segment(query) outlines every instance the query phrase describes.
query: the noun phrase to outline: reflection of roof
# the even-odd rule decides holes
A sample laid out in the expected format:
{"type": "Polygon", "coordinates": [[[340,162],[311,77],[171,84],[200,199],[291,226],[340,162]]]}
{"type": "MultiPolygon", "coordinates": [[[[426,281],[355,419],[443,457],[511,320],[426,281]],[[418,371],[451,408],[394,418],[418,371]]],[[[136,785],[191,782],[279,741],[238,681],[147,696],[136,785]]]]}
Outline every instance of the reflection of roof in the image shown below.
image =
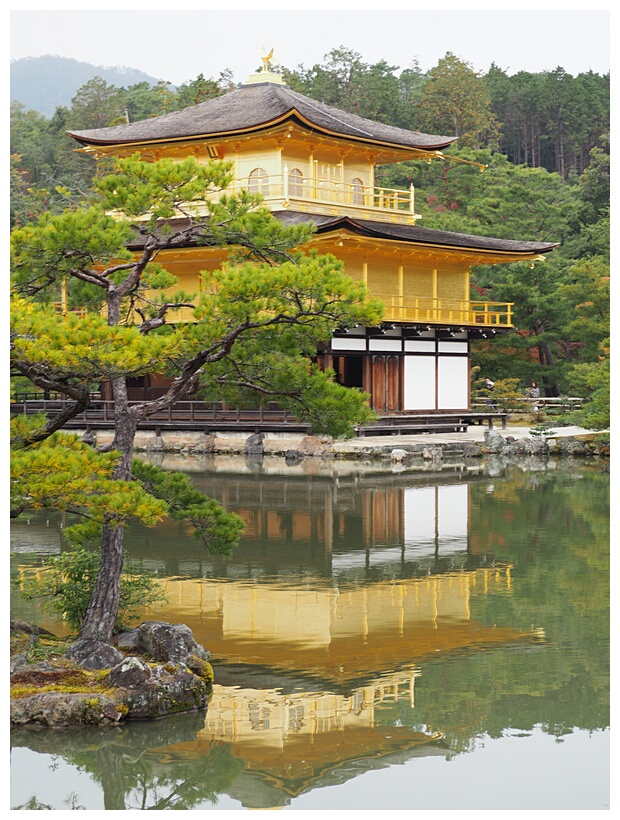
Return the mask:
{"type": "Polygon", "coordinates": [[[382,124],[345,112],[309,98],[282,85],[270,83],[261,83],[246,86],[189,108],[138,122],[103,128],[68,132],[80,143],[94,145],[115,145],[144,142],[231,136],[251,131],[261,130],[288,120],[294,120],[317,131],[369,143],[432,151],[448,147],[457,137],[431,135],[382,124]]]}
{"type": "MultiPolygon", "coordinates": [[[[289,798],[317,788],[344,783],[368,771],[403,763],[415,757],[440,756],[445,757],[448,752],[435,737],[403,727],[393,726],[379,726],[330,733],[326,735],[314,735],[311,742],[302,744],[291,743],[270,752],[261,747],[252,748],[245,745],[237,752],[245,761],[247,767],[226,791],[229,795],[238,798],[246,808],[273,808],[290,804],[289,798]],[[343,738],[349,736],[344,746],[343,738]]],[[[177,760],[200,759],[204,758],[204,749],[212,746],[213,740],[209,735],[199,736],[196,741],[171,745],[162,750],[166,765],[177,760]]],[[[158,757],[158,749],[148,751],[148,758],[158,757]]]]}

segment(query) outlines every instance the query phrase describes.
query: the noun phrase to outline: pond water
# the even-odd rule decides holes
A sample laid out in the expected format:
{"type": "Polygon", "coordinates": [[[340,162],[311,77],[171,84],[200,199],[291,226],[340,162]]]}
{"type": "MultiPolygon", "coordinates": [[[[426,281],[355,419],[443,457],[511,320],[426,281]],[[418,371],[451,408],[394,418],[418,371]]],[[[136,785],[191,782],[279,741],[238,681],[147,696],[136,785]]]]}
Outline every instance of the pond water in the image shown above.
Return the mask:
{"type": "MultiPolygon", "coordinates": [[[[216,681],[207,711],[113,728],[13,731],[11,741],[11,807],[17,809],[449,809],[609,809],[609,474],[603,467],[564,460],[488,461],[472,468],[456,463],[439,470],[390,468],[342,462],[288,466],[280,458],[256,461],[228,458],[195,460],[166,458],[162,466],[188,471],[198,487],[244,517],[247,529],[239,546],[231,557],[210,557],[182,526],[172,523],[128,533],[127,552],[159,577],[169,602],[144,617],[187,623],[212,654],[216,681]]],[[[39,571],[44,557],[63,548],[61,520],[44,516],[15,524],[12,533],[12,575],[39,571]]],[[[60,633],[64,626],[15,595],[12,616],[35,620],[60,633]]]]}

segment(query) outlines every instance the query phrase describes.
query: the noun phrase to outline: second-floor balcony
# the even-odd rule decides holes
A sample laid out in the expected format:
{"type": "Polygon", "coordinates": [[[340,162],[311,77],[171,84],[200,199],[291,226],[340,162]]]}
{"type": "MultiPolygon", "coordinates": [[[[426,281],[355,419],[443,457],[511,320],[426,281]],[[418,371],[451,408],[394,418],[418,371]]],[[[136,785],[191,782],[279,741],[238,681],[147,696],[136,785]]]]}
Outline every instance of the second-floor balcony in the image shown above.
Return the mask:
{"type": "Polygon", "coordinates": [[[347,215],[376,220],[412,224],[421,216],[415,212],[415,194],[413,184],[406,190],[364,185],[359,178],[346,182],[333,177],[304,176],[296,169],[291,170],[285,165],[281,174],[268,174],[261,169],[256,169],[247,177],[234,180],[224,193],[237,193],[244,189],[262,196],[267,207],[273,210],[285,208],[329,215],[347,215]]]}
{"type": "MultiPolygon", "coordinates": [[[[385,305],[384,321],[401,323],[435,325],[439,324],[460,325],[466,327],[489,328],[512,328],[513,303],[503,303],[460,301],[427,297],[390,296],[372,292],[373,297],[380,299],[385,305]]],[[[170,311],[168,322],[192,322],[194,318],[192,309],[187,307],[170,311]]],[[[65,303],[55,303],[56,310],[63,315],[71,314],[84,318],[89,309],[81,306],[70,307],[65,303]]]]}
{"type": "Polygon", "coordinates": [[[462,325],[466,327],[507,328],[512,327],[513,303],[496,303],[480,301],[475,302],[427,297],[403,296],[390,296],[372,292],[372,296],[381,300],[385,306],[384,320],[389,322],[410,323],[462,325]]]}

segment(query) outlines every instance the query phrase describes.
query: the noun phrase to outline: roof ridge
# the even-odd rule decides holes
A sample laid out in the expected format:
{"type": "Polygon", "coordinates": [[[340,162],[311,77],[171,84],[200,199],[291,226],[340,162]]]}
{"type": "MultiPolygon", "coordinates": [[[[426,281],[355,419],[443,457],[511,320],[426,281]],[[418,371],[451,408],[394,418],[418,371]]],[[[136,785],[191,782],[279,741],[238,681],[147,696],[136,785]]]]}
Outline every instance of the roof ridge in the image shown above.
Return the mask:
{"type": "MultiPolygon", "coordinates": [[[[339,119],[324,109],[340,110],[326,104],[321,104],[326,107],[318,107],[315,102],[308,97],[292,90],[287,87],[279,89],[283,92],[297,98],[302,97],[305,105],[324,115],[329,117],[341,125],[358,131],[366,136],[373,138],[374,136],[371,132],[365,131],[350,123],[339,119]]],[[[351,114],[351,116],[357,116],[359,115],[351,114]]],[[[342,112],[346,114],[351,112],[342,112]]]]}

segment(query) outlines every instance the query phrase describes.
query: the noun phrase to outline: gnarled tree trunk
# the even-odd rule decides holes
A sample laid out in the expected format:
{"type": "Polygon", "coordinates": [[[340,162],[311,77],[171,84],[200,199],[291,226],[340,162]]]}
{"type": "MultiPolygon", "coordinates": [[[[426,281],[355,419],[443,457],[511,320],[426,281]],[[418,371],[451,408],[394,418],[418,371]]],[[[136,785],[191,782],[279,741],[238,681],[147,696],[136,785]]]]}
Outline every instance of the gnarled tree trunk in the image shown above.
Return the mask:
{"type": "MultiPolygon", "coordinates": [[[[123,565],[124,547],[124,525],[118,526],[111,523],[104,523],[101,542],[101,557],[99,571],[92,596],[80,632],[80,638],[109,642],[112,636],[118,611],[120,596],[120,583],[123,565]]],[[[124,378],[119,378],[112,381],[112,392],[115,404],[115,435],[112,448],[121,454],[113,475],[117,479],[131,480],[135,433],[137,426],[136,418],[129,408],[127,397],[126,383],[124,378]]]]}

